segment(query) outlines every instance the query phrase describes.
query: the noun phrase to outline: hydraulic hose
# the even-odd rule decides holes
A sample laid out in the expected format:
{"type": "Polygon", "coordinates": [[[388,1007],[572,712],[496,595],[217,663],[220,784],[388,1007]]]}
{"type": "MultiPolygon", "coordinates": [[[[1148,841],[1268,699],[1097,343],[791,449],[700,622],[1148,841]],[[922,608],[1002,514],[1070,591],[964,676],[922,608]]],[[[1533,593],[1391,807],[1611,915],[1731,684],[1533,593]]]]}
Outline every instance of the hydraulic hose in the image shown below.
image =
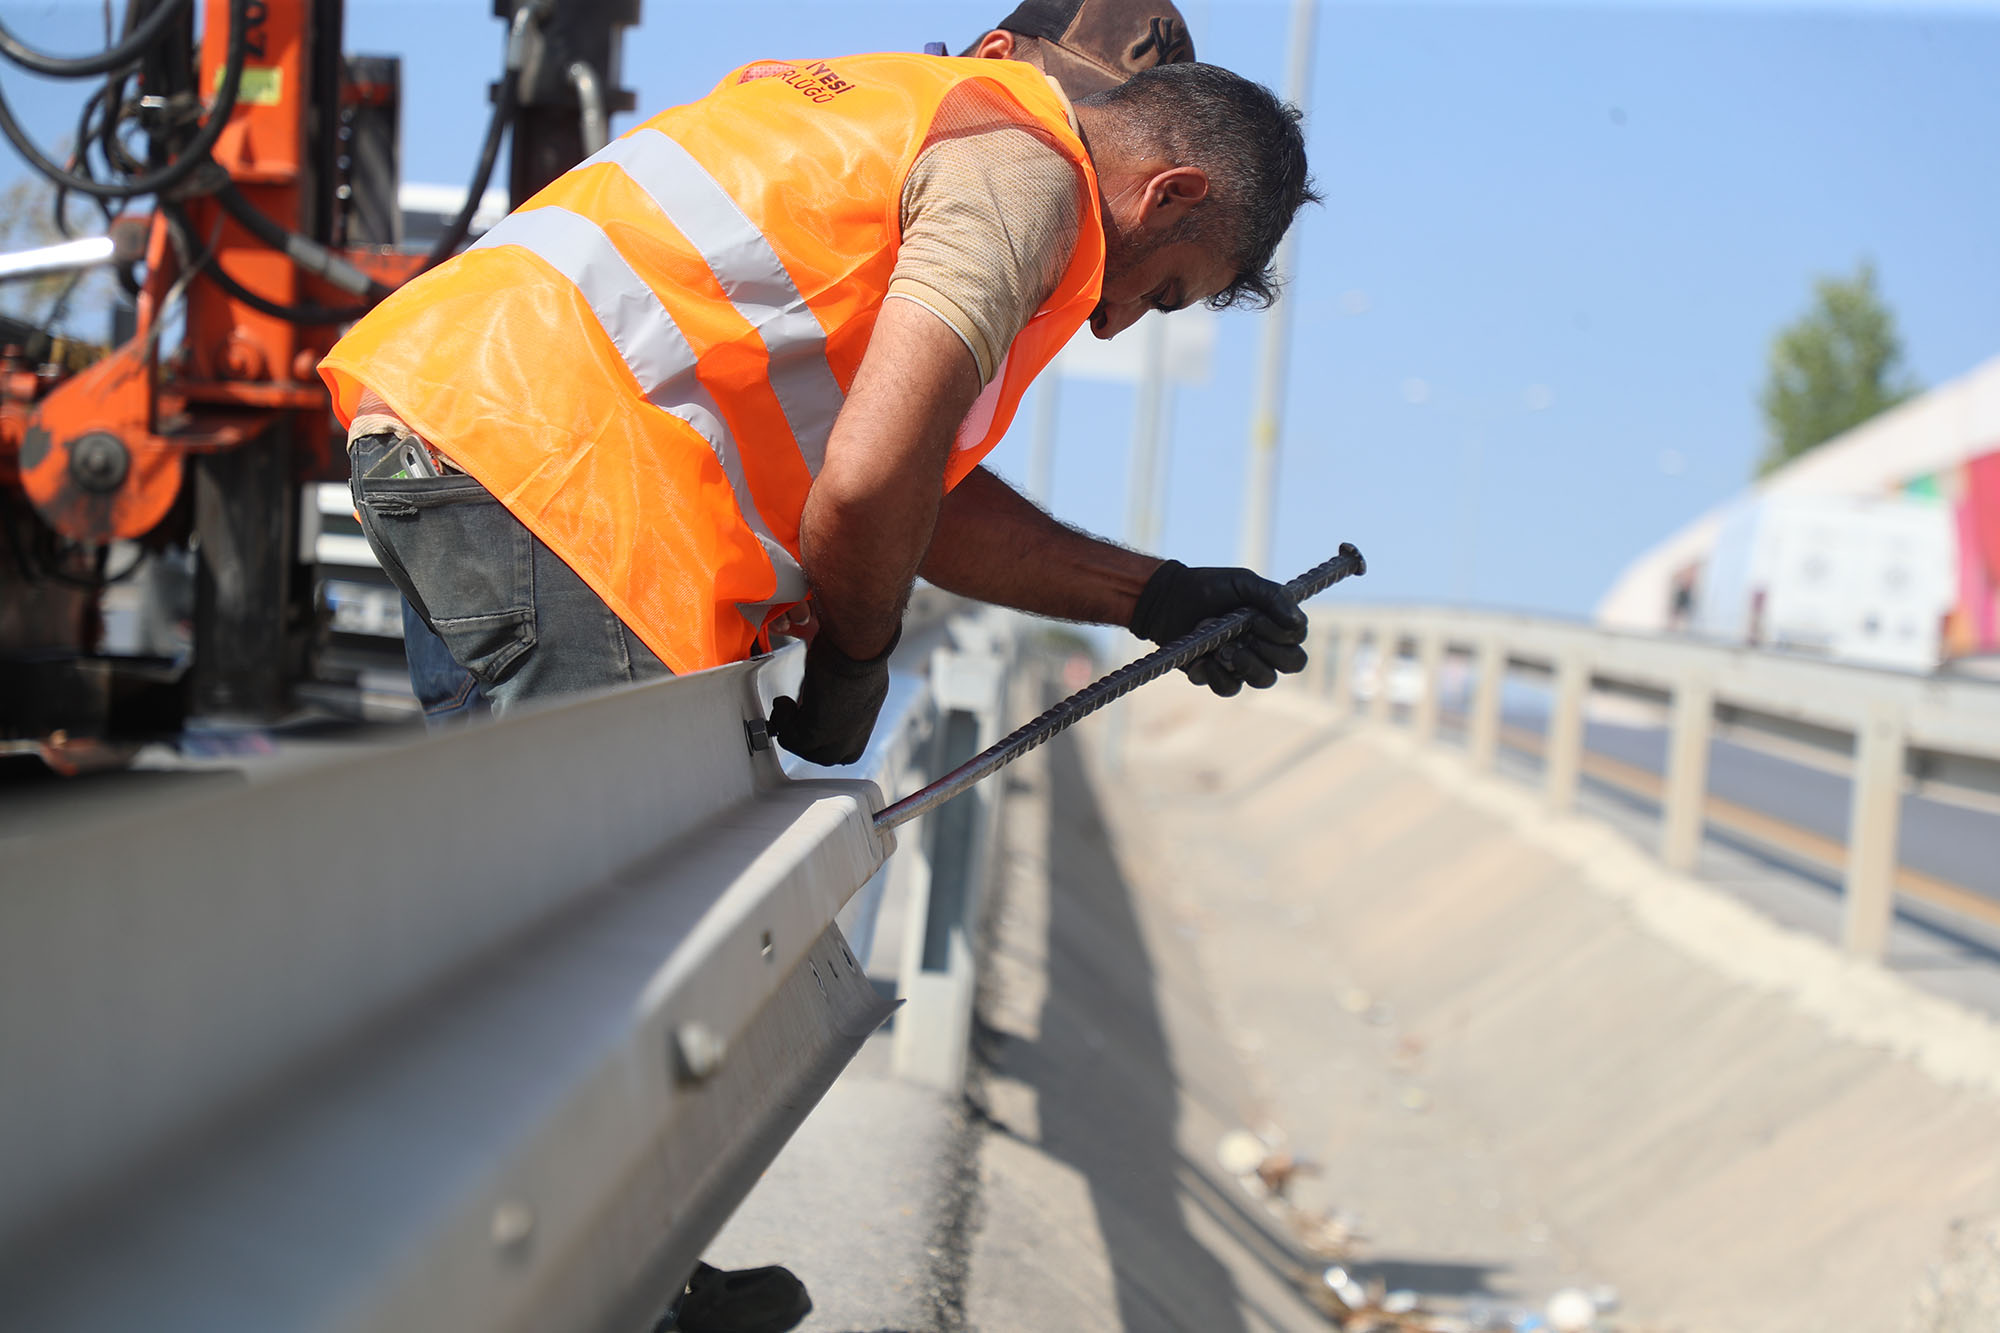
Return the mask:
{"type": "Polygon", "coordinates": [[[74,79],[108,72],[136,63],[164,33],[167,27],[187,4],[189,0],[163,0],[116,44],[99,53],[81,57],[61,57],[48,55],[28,46],[0,23],[0,55],[27,70],[50,77],[74,79]]]}
{"type": "Polygon", "coordinates": [[[212,256],[202,267],[202,276],[212,281],[232,298],[271,317],[302,326],[320,326],[344,324],[360,318],[373,307],[369,304],[335,307],[303,305],[284,305],[251,291],[225,270],[212,256]]]}
{"type": "Polygon", "coordinates": [[[226,58],[216,102],[194,138],[171,163],[151,172],[116,183],[101,182],[65,169],[42,152],[18,122],[4,96],[0,92],[0,131],[35,169],[58,186],[100,199],[125,199],[167,190],[210,160],[208,155],[224,130],[237,101],[246,54],[249,0],[231,0],[226,58]]]}
{"type": "Polygon", "coordinates": [[[533,5],[524,5],[515,15],[510,33],[505,68],[478,161],[465,199],[459,212],[434,245],[423,266],[425,271],[451,257],[466,237],[495,167],[503,135],[511,123],[518,108],[518,83],[525,56],[527,26],[537,18],[539,12],[533,5]]]}
{"type": "Polygon", "coordinates": [[[304,326],[336,325],[358,319],[372,307],[366,303],[343,307],[280,304],[251,290],[224,269],[212,251],[197,260],[190,258],[194,231],[185,214],[176,207],[166,206],[165,213],[181,240],[184,262],[191,263],[203,277],[213,282],[232,298],[273,318],[304,326]]]}
{"type": "MultiPolygon", "coordinates": [[[[878,833],[891,830],[947,802],[990,774],[1028,753],[1083,719],[1141,686],[1187,664],[1244,634],[1256,613],[1247,608],[1214,621],[1110,673],[1063,700],[940,779],[885,808],[874,816],[873,827],[878,833]]],[[[1352,544],[1342,543],[1336,556],[1311,569],[1284,586],[1288,596],[1301,602],[1347,577],[1366,573],[1366,560],[1352,544]]]]}
{"type": "Polygon", "coordinates": [[[285,254],[296,266],[354,295],[377,301],[389,294],[392,289],[370,277],[312,239],[288,230],[254,207],[232,183],[216,191],[216,197],[226,212],[265,244],[285,254]]]}
{"type": "MultiPolygon", "coordinates": [[[[300,267],[364,299],[365,303],[347,307],[283,305],[250,291],[212,259],[204,273],[230,296],[267,315],[301,325],[336,324],[358,318],[394,289],[374,280],[311,239],[288,230],[257,210],[232,184],[216,192],[219,203],[240,224],[265,243],[290,257],[300,267]]],[[[509,44],[507,62],[469,189],[462,207],[426,257],[422,269],[427,270],[451,257],[464,241],[496,164],[502,139],[518,107],[518,81],[525,26],[534,11],[527,7],[517,14],[509,44]]]]}

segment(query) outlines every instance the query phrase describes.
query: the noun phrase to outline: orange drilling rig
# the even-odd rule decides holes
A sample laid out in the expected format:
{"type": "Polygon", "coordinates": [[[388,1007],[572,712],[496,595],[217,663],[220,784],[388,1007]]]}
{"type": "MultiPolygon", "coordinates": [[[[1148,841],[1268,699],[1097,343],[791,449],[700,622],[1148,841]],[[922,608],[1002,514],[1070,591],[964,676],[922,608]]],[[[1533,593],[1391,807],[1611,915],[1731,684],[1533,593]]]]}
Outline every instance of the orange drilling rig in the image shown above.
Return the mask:
{"type": "MultiPolygon", "coordinates": [[[[108,265],[131,298],[132,318],[115,348],[81,348],[19,319],[0,322],[0,746],[37,746],[47,755],[114,753],[178,732],[190,715],[271,721],[290,714],[327,638],[325,604],[298,532],[311,487],[346,476],[342,444],[314,367],[344,326],[396,286],[459,249],[507,140],[510,199],[516,204],[602,144],[609,113],[632,108],[618,81],[623,30],[639,20],[639,0],[494,0],[507,29],[485,136],[462,208],[426,254],[403,248],[398,203],[399,63],[394,57],[342,55],[342,0],[129,0],[119,41],[93,56],[50,56],[0,25],[0,59],[48,77],[98,81],[81,106],[74,144],[59,160],[31,138],[0,91],[0,133],[56,189],[59,224],[65,199],[85,196],[103,213],[103,234],[25,254],[0,255],[0,279],[108,265]],[[182,572],[186,643],[163,654],[104,651],[105,592],[146,570],[182,572]]],[[[173,598],[172,578],[153,578],[144,595],[173,598]]]]}

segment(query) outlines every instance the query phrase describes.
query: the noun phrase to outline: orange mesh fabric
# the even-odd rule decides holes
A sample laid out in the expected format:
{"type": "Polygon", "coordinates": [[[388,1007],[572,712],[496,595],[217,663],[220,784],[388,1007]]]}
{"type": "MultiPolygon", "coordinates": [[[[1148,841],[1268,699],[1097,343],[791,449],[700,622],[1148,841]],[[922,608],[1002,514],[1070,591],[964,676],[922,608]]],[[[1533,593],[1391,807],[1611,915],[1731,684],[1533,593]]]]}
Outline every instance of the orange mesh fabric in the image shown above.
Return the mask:
{"type": "Polygon", "coordinates": [[[763,626],[803,595],[796,528],[826,431],[861,358],[899,256],[904,185],[925,147],[1026,126],[1073,164],[1075,251],[1040,307],[1012,339],[961,436],[945,481],[954,485],[1000,439],[1029,382],[1087,318],[1102,282],[1103,243],[1087,156],[1059,97],[1037,71],[1016,63],[873,54],[807,62],[764,62],[724,79],[707,99],[661,113],[540,193],[476,248],[413,280],[356,324],[320,366],[344,422],[370,389],[417,432],[475,477],[585,580],[677,675],[743,658],[763,626]],[[620,152],[653,153],[646,170],[674,161],[686,193],[657,205],[617,159],[620,152]],[[768,249],[742,244],[729,227],[760,234],[768,249]],[[737,306],[739,291],[772,294],[737,306]],[[801,415],[801,384],[814,407],[801,415]]]}

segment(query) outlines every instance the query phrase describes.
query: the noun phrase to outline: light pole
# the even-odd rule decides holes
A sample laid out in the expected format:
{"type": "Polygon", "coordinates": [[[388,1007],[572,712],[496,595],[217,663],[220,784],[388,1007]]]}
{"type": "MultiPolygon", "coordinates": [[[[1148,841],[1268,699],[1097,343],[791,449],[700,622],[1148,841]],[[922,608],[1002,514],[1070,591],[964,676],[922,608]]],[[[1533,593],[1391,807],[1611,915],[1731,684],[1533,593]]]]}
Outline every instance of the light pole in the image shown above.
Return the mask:
{"type": "Polygon", "coordinates": [[[1027,487],[1030,498],[1047,510],[1052,504],[1054,441],[1058,416],[1060,369],[1052,364],[1045,371],[1037,385],[1028,468],[1027,487]]]}
{"type": "MultiPolygon", "coordinates": [[[[1290,336],[1290,303],[1285,302],[1265,314],[1257,399],[1252,412],[1240,555],[1241,562],[1252,569],[1267,570],[1272,559],[1279,447],[1290,336]]],[[[1319,0],[1293,0],[1286,97],[1303,111],[1309,90],[1319,0]]],[[[1280,242],[1274,261],[1277,272],[1288,281],[1295,273],[1297,225],[1292,226],[1280,242]]]]}
{"type": "Polygon", "coordinates": [[[1135,550],[1151,551],[1158,542],[1160,519],[1158,512],[1160,460],[1168,387],[1165,315],[1153,313],[1144,316],[1137,332],[1141,339],[1141,373],[1136,387],[1134,422],[1128,478],[1128,503],[1125,539],[1135,550]]]}

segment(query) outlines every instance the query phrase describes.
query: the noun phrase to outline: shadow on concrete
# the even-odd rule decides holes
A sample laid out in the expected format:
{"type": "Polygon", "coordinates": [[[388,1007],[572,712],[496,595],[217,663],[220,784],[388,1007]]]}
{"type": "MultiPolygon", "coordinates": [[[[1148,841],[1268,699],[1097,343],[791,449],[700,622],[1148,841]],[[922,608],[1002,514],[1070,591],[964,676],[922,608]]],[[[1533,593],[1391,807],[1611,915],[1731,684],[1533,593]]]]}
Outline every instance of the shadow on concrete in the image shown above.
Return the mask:
{"type": "Polygon", "coordinates": [[[1122,874],[1072,732],[1049,744],[1051,890],[1046,993],[1037,1043],[1008,1042],[996,1054],[1000,1070],[1031,1085],[1037,1093],[1041,1149],[1073,1168],[1085,1180],[1113,1273],[1121,1327],[1128,1329],[1199,1329],[1206,1333],[1247,1333],[1239,1293],[1228,1269],[1188,1230],[1179,1180],[1185,1162],[1176,1137],[1178,1081],[1162,1016],[1155,1001],[1155,967],[1145,942],[1132,888],[1122,874]]]}
{"type": "Polygon", "coordinates": [[[1234,804],[1240,804],[1256,800],[1271,786],[1300,766],[1323,753],[1328,746],[1352,730],[1352,720],[1340,719],[1331,723],[1315,728],[1294,746],[1280,754],[1257,772],[1241,780],[1231,783],[1226,798],[1234,804]]]}
{"type": "Polygon", "coordinates": [[[1510,1265],[1440,1261],[1383,1259],[1343,1263],[1350,1275],[1363,1284],[1379,1283],[1386,1292],[1411,1291],[1425,1298],[1463,1299],[1502,1296],[1492,1285],[1494,1275],[1510,1272],[1510,1265]]]}

